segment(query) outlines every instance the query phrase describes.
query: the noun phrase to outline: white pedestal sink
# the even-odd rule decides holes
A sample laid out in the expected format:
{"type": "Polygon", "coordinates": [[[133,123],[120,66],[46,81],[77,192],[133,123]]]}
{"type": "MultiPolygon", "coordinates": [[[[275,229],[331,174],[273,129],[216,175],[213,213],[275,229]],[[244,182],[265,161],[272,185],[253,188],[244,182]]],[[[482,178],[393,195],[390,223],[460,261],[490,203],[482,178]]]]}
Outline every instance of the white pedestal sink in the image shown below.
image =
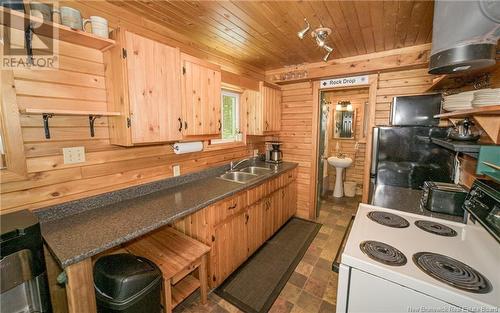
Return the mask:
{"type": "Polygon", "coordinates": [[[348,167],[352,164],[353,160],[352,159],[347,157],[341,158],[334,156],[327,158],[328,163],[336,168],[336,175],[335,186],[333,194],[333,196],[338,198],[343,197],[343,169],[348,167]]]}

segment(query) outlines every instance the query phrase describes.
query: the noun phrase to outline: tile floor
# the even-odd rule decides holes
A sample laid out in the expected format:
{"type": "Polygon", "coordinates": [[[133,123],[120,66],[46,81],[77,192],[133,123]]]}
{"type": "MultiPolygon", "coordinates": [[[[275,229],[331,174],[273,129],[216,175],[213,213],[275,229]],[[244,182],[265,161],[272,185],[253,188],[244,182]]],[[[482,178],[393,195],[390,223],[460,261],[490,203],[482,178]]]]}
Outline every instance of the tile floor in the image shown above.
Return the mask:
{"type": "MultiPolygon", "coordinates": [[[[344,198],[338,199],[330,198],[322,200],[320,212],[317,221],[323,225],[304,256],[273,305],[269,312],[282,313],[295,312],[300,313],[335,312],[336,296],[338,275],[331,270],[332,262],[336,255],[342,240],[345,231],[353,214],[355,214],[360,198],[344,198]]],[[[212,292],[209,296],[209,302],[203,306],[199,302],[199,297],[191,297],[173,311],[179,313],[190,313],[194,312],[205,313],[241,312],[239,309],[212,292]]]]}

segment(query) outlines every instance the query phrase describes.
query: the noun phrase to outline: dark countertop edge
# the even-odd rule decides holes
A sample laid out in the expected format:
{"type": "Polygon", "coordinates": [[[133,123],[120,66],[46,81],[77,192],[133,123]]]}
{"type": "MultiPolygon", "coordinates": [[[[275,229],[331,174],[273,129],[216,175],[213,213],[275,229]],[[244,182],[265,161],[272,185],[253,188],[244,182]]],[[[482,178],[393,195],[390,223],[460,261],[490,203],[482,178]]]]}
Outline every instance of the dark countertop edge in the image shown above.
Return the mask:
{"type": "MultiPolygon", "coordinates": [[[[226,198],[228,198],[238,193],[256,186],[268,180],[294,169],[298,166],[298,163],[292,162],[284,162],[280,165],[285,165],[288,167],[270,174],[266,174],[251,182],[245,184],[235,183],[241,186],[210,200],[191,208],[185,209],[185,210],[166,219],[160,221],[147,227],[134,231],[132,235],[122,237],[103,245],[98,248],[89,250],[79,255],[72,258],[68,258],[63,261],[61,261],[50,247],[50,244],[45,241],[46,245],[54,258],[60,264],[63,269],[69,266],[96,255],[100,253],[113,248],[144,235],[150,232],[172,223],[177,220],[194,213],[226,198]]],[[[191,183],[196,181],[194,179],[191,183]]],[[[99,208],[95,208],[97,211],[99,208]]]]}

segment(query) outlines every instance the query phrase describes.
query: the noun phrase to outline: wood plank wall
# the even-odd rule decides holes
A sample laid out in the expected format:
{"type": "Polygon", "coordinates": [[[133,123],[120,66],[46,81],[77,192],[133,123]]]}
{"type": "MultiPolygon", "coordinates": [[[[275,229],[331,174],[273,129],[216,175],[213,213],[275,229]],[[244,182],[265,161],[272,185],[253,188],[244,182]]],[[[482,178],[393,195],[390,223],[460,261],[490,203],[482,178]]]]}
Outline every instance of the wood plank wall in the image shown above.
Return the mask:
{"type": "MultiPolygon", "coordinates": [[[[263,149],[263,138],[250,138],[249,143],[242,146],[181,155],[175,155],[169,144],[126,148],[110,145],[107,118],[96,119],[95,137],[91,138],[88,126],[88,116],[55,116],[49,120],[51,139],[45,139],[41,115],[26,115],[21,115],[22,138],[17,139],[24,145],[28,174],[27,180],[1,183],[1,214],[27,208],[32,209],[76,199],[172,176],[172,164],[179,164],[183,174],[222,164],[251,155],[254,148],[263,149]],[[62,147],[85,146],[86,162],[77,164],[63,164],[62,147]]],[[[87,110],[99,110],[106,111],[106,98],[107,90],[105,85],[103,57],[100,51],[60,42],[60,69],[55,71],[25,70],[14,71],[17,100],[20,109],[28,108],[87,110]]]]}
{"type": "Polygon", "coordinates": [[[282,126],[279,135],[279,139],[283,142],[282,149],[285,160],[299,163],[298,167],[297,188],[298,193],[297,212],[297,216],[304,218],[309,218],[309,213],[312,208],[311,200],[309,196],[311,187],[310,180],[313,152],[312,109],[312,100],[313,94],[311,81],[302,83],[290,84],[282,86],[282,126]]]}
{"type": "MultiPolygon", "coordinates": [[[[327,130],[328,134],[328,156],[334,155],[338,152],[344,153],[355,161],[345,172],[345,181],[353,181],[357,183],[356,194],[362,194],[363,186],[363,178],[366,142],[363,136],[364,106],[369,97],[368,88],[361,88],[363,89],[335,90],[326,92],[325,99],[330,102],[330,112],[327,130]],[[335,106],[340,101],[350,101],[355,110],[355,139],[333,139],[334,115],[335,106]],[[336,150],[337,142],[339,145],[339,151],[336,150]],[[356,143],[358,143],[358,149],[356,149],[356,143]]],[[[330,165],[326,165],[328,170],[328,189],[333,192],[336,177],[334,168],[330,165]]]]}

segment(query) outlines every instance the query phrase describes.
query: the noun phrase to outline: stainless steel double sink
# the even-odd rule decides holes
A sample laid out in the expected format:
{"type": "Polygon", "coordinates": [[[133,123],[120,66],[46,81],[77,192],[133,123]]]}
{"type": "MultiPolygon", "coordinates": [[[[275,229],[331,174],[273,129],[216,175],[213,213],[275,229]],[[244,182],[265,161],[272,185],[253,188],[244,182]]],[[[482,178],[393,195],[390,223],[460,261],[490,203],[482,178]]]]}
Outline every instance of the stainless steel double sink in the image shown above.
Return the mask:
{"type": "Polygon", "coordinates": [[[218,177],[224,180],[243,184],[254,181],[262,176],[273,172],[273,170],[269,168],[265,167],[254,166],[250,166],[236,171],[230,171],[223,174],[218,177]]]}

